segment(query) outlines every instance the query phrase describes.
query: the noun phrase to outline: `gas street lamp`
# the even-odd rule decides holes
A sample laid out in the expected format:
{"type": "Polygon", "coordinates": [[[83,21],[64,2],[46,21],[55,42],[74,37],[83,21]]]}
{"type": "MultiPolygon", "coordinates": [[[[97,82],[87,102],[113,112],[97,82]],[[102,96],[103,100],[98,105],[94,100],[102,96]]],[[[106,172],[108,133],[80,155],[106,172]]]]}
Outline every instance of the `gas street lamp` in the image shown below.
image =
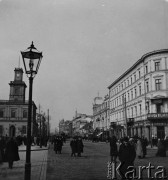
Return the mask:
{"type": "Polygon", "coordinates": [[[33,42],[32,42],[31,46],[27,49],[25,51],[21,51],[21,53],[25,70],[25,72],[27,75],[29,79],[29,100],[28,113],[27,130],[27,137],[26,154],[25,172],[24,179],[26,180],[30,180],[31,178],[31,127],[32,109],[32,91],[33,79],[37,73],[43,56],[42,57],[42,52],[40,52],[34,47],[33,42]]]}

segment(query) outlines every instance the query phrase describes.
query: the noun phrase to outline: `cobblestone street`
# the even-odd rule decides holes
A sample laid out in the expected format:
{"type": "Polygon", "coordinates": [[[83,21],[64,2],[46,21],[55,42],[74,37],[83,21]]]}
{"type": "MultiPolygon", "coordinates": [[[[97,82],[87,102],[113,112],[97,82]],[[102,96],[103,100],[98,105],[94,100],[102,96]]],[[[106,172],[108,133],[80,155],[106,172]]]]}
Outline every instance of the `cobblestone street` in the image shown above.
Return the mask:
{"type": "MultiPolygon", "coordinates": [[[[41,148],[41,149],[38,147],[32,146],[31,157],[31,180],[45,180],[46,178],[46,169],[48,149],[46,148],[41,148]]],[[[0,180],[24,180],[25,164],[26,153],[25,148],[27,147],[23,146],[21,146],[19,147],[20,151],[19,152],[20,160],[14,162],[13,169],[9,169],[8,167],[8,163],[6,162],[2,164],[0,164],[0,180]]]]}
{"type": "MultiPolygon", "coordinates": [[[[107,179],[107,164],[110,159],[109,153],[110,149],[109,147],[109,143],[100,142],[96,143],[93,143],[88,141],[84,141],[84,152],[81,157],[70,157],[71,150],[70,148],[69,141],[64,145],[62,150],[62,154],[56,154],[53,150],[53,146],[50,148],[48,156],[47,178],[47,180],[99,180],[103,180],[107,179]]],[[[136,157],[135,163],[135,167],[142,166],[148,166],[150,161],[152,166],[155,166],[155,168],[158,166],[165,166],[168,173],[168,157],[165,158],[161,157],[155,157],[156,149],[157,148],[153,149],[149,148],[147,151],[148,155],[145,159],[137,159],[136,157]]],[[[144,180],[147,176],[147,171],[143,170],[143,174],[144,180]]],[[[156,169],[152,172],[152,174],[156,172],[156,169]]]]}

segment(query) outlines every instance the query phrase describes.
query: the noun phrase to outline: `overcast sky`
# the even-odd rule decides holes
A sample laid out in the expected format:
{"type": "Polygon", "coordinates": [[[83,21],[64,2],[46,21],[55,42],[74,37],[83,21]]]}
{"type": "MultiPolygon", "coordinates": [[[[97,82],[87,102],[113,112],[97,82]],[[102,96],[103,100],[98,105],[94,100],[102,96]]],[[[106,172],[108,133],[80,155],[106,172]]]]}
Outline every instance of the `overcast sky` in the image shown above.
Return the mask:
{"type": "MultiPolygon", "coordinates": [[[[35,46],[38,50],[43,52],[43,58],[38,73],[33,82],[33,99],[38,107],[39,103],[44,111],[50,110],[52,130],[56,127],[60,119],[70,120],[73,118],[76,108],[79,113],[92,114],[92,105],[94,97],[98,94],[103,97],[108,93],[107,87],[118,77],[137,61],[144,54],[154,50],[168,48],[168,3],[164,0],[31,0],[0,0],[0,91],[0,99],[9,100],[9,82],[14,80],[14,68],[18,67],[19,61],[20,51],[27,49],[33,40],[35,46]]],[[[28,86],[28,79],[24,73],[24,80],[28,86]]],[[[26,90],[26,99],[28,99],[28,87],[26,90]]],[[[21,67],[23,67],[22,59],[21,61],[21,67]]]]}

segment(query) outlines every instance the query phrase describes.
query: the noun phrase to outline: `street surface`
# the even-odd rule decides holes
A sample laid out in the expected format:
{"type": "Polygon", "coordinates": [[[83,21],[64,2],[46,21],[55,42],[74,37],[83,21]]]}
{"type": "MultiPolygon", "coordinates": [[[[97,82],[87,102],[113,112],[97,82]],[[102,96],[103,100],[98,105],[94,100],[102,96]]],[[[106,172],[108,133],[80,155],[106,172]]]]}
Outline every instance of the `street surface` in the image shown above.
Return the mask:
{"type": "MultiPolygon", "coordinates": [[[[48,151],[44,146],[41,150],[38,146],[32,146],[31,157],[31,180],[44,180],[46,179],[46,175],[47,159],[48,151]]],[[[8,167],[8,163],[6,162],[2,164],[0,164],[0,180],[24,180],[25,163],[26,153],[26,148],[25,146],[21,146],[20,145],[19,150],[20,161],[15,161],[13,165],[13,169],[9,169],[8,167]]]]}
{"type": "MultiPolygon", "coordinates": [[[[95,143],[88,141],[83,141],[84,145],[84,152],[81,157],[71,157],[70,154],[71,154],[70,143],[68,140],[64,145],[62,150],[62,154],[56,154],[53,150],[53,145],[51,145],[48,154],[47,180],[106,180],[107,178],[107,164],[110,159],[109,153],[110,151],[109,143],[101,142],[95,143]]],[[[158,172],[157,167],[158,166],[164,166],[166,169],[168,175],[168,157],[156,157],[155,156],[157,150],[158,149],[154,148],[153,149],[149,148],[148,150],[147,148],[147,155],[145,159],[137,159],[136,157],[135,163],[135,167],[138,168],[138,166],[148,166],[150,161],[152,166],[156,166],[154,170],[152,170],[152,175],[154,175],[154,173],[158,172]]],[[[143,170],[142,173],[145,180],[147,176],[147,170],[143,170]]],[[[138,172],[137,170],[137,174],[138,176],[138,172]]],[[[168,156],[168,152],[167,155],[168,156]]]]}
{"type": "MultiPolygon", "coordinates": [[[[84,152],[81,157],[71,157],[70,141],[67,141],[64,145],[62,149],[62,154],[55,154],[53,149],[53,145],[50,145],[49,151],[47,148],[42,149],[38,147],[32,147],[31,158],[31,180],[107,180],[107,173],[108,171],[107,164],[110,160],[109,154],[110,150],[109,143],[101,142],[95,143],[88,141],[83,141],[84,145],[84,152]]],[[[25,162],[26,151],[25,150],[25,146],[21,146],[19,149],[20,161],[14,163],[13,169],[9,169],[7,163],[0,164],[0,180],[24,180],[25,162]]],[[[157,157],[155,156],[157,149],[148,147],[147,152],[147,157],[144,159],[135,159],[135,166],[137,170],[139,166],[149,166],[149,162],[156,168],[152,170],[152,176],[158,171],[156,166],[161,166],[165,167],[168,175],[168,151],[167,153],[167,157],[157,157]]],[[[147,180],[147,170],[143,170],[143,179],[147,180]]],[[[138,170],[137,173],[138,176],[138,170]]]]}

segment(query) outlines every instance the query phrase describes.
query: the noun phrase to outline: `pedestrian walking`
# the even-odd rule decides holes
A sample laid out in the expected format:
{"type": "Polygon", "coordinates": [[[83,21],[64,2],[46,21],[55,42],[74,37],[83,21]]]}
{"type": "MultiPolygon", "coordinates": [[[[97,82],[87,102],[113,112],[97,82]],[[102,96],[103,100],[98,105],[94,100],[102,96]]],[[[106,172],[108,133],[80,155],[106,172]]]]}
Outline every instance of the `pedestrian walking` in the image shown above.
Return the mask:
{"type": "Polygon", "coordinates": [[[134,149],[136,152],[136,143],[134,138],[130,138],[129,141],[130,144],[134,149]]]}
{"type": "Polygon", "coordinates": [[[144,159],[147,154],[147,150],[148,142],[147,138],[143,137],[142,138],[141,140],[142,144],[142,149],[143,153],[143,157],[144,159]]]}
{"type": "Polygon", "coordinates": [[[116,136],[112,136],[112,138],[110,140],[110,150],[111,162],[116,162],[116,159],[118,155],[117,143],[117,139],[116,136]]]}
{"type": "Polygon", "coordinates": [[[129,140],[128,137],[124,137],[122,140],[122,144],[120,146],[118,156],[121,163],[119,170],[122,177],[122,179],[131,179],[128,177],[126,177],[126,174],[128,170],[127,168],[130,166],[134,166],[134,162],[136,155],[135,149],[134,146],[133,146],[127,141],[129,140]]]}
{"type": "Polygon", "coordinates": [[[162,139],[158,141],[158,149],[156,155],[157,156],[162,157],[166,157],[166,144],[164,140],[162,139]]]}
{"type": "Polygon", "coordinates": [[[74,138],[70,141],[71,153],[71,158],[72,156],[76,157],[77,147],[77,142],[75,138],[73,137],[74,138]]]}
{"type": "Polygon", "coordinates": [[[2,136],[0,136],[0,163],[3,163],[4,158],[4,154],[5,142],[2,136]]]}
{"type": "Polygon", "coordinates": [[[84,147],[81,137],[78,137],[77,140],[77,153],[78,157],[81,157],[81,153],[83,153],[83,149],[84,147]]]}
{"type": "Polygon", "coordinates": [[[38,137],[34,136],[34,145],[37,145],[37,138],[38,137]]]}
{"type": "Polygon", "coordinates": [[[10,169],[14,168],[13,167],[13,162],[16,161],[20,160],[19,154],[18,151],[18,146],[16,142],[12,136],[7,143],[6,145],[6,149],[5,151],[7,159],[9,166],[10,169]]]}
{"type": "Polygon", "coordinates": [[[58,137],[57,144],[57,150],[60,155],[62,152],[63,141],[61,137],[58,137]]]}
{"type": "Polygon", "coordinates": [[[143,157],[143,152],[141,140],[139,137],[137,140],[136,149],[136,153],[139,159],[143,157]]]}
{"type": "Polygon", "coordinates": [[[58,149],[58,137],[55,137],[53,141],[54,145],[54,150],[57,155],[58,149]]]}

